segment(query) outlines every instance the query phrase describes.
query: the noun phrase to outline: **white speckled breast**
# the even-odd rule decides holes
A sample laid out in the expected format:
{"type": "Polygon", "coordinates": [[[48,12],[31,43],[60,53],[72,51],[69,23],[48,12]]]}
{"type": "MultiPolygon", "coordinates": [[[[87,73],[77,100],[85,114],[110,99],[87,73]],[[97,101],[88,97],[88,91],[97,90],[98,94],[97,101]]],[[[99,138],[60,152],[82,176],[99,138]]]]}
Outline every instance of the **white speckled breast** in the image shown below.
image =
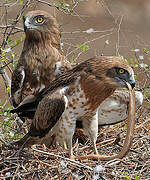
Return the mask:
{"type": "Polygon", "coordinates": [[[60,91],[60,93],[64,95],[64,97],[66,104],[66,108],[58,124],[57,125],[57,131],[55,134],[57,143],[62,144],[63,144],[63,141],[67,142],[68,145],[70,140],[71,142],[75,130],[76,122],[77,118],[78,118],[85,115],[85,114],[90,113],[89,107],[86,105],[87,101],[87,100],[85,97],[84,93],[79,85],[77,87],[73,88],[71,94],[67,94],[68,88],[62,88],[60,91]]]}

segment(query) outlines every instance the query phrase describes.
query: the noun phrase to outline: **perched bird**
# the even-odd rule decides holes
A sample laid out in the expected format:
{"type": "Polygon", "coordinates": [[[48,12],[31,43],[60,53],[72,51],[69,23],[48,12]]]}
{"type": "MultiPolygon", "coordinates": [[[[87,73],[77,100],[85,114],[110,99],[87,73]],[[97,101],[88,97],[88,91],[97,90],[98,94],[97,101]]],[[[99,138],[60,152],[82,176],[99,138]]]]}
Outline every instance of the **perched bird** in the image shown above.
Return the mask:
{"type": "MultiPolygon", "coordinates": [[[[16,107],[24,100],[29,97],[33,95],[33,96],[39,93],[43,89],[49,86],[49,83],[53,80],[60,74],[71,68],[71,63],[68,62],[62,54],[60,43],[59,30],[58,25],[56,19],[46,12],[44,11],[37,10],[35,11],[31,11],[26,14],[23,18],[24,25],[24,29],[26,36],[24,43],[23,49],[17,66],[14,71],[12,76],[11,89],[11,100],[14,107],[16,107]]],[[[119,109],[120,105],[119,100],[120,102],[125,95],[126,98],[126,93],[119,92],[116,99],[116,93],[109,98],[105,101],[103,103],[99,108],[98,113],[99,125],[111,124],[125,120],[121,117],[128,111],[125,107],[121,111],[117,111],[119,115],[112,113],[108,113],[114,109],[114,106],[109,106],[109,110],[107,109],[106,104],[112,104],[112,99],[115,105],[115,109],[119,109]]],[[[36,110],[35,109],[28,118],[32,119],[36,110]]],[[[81,121],[78,121],[77,126],[81,127],[82,124],[81,121]]],[[[129,101],[129,99],[127,96],[126,100],[129,101]]]]}
{"type": "Polygon", "coordinates": [[[11,90],[11,96],[12,106],[16,107],[29,95],[35,95],[39,93],[43,88],[48,87],[49,83],[54,80],[57,76],[71,67],[70,63],[67,62],[62,54],[61,50],[58,25],[56,19],[45,11],[35,10],[37,11],[31,11],[26,14],[23,18],[24,27],[25,35],[26,35],[24,43],[22,52],[17,65],[12,75],[11,90]]]}
{"type": "Polygon", "coordinates": [[[83,117],[82,121],[84,130],[86,131],[90,138],[94,148],[96,154],[98,154],[96,146],[96,142],[98,130],[98,108],[101,103],[108,97],[118,88],[122,88],[126,87],[126,81],[133,87],[135,86],[134,74],[132,68],[124,61],[118,57],[110,57],[100,56],[102,57],[93,58],[83,62],[78,65],[74,68],[61,75],[58,79],[54,80],[47,89],[43,90],[39,95],[31,97],[25,102],[17,108],[11,112],[19,112],[22,108],[22,111],[26,116],[36,109],[36,111],[30,128],[28,133],[20,140],[15,143],[21,146],[28,146],[37,143],[44,143],[48,144],[52,136],[57,143],[63,145],[65,142],[69,148],[69,156],[73,158],[72,147],[72,139],[75,129],[77,119],[79,119],[83,117]]]}

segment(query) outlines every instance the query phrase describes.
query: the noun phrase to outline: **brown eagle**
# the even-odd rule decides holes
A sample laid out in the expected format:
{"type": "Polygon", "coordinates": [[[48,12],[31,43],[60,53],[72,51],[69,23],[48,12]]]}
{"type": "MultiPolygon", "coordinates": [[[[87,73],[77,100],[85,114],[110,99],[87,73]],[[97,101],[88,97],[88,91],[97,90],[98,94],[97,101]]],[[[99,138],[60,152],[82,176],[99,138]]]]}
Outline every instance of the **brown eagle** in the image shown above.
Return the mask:
{"type": "Polygon", "coordinates": [[[57,75],[61,74],[64,70],[65,71],[72,66],[67,62],[62,54],[60,44],[59,31],[57,22],[55,18],[49,14],[43,11],[37,10],[35,11],[31,11],[26,14],[23,18],[25,35],[26,35],[24,43],[22,52],[17,65],[12,75],[11,90],[11,97],[12,103],[14,107],[18,106],[28,95],[34,95],[40,92],[43,88],[48,87],[49,83],[55,79],[57,75]]]}
{"type": "Polygon", "coordinates": [[[102,57],[93,58],[83,62],[78,65],[74,68],[61,75],[57,79],[52,82],[48,88],[42,91],[36,96],[25,101],[17,108],[11,112],[16,112],[29,117],[32,112],[36,110],[31,126],[28,133],[19,141],[15,143],[23,147],[24,146],[29,146],[36,143],[42,144],[45,143],[49,145],[52,137],[55,138],[56,143],[62,145],[66,143],[69,149],[69,156],[73,158],[72,147],[72,140],[76,125],[76,120],[82,118],[83,127],[89,136],[93,145],[96,154],[98,154],[96,146],[96,142],[98,131],[98,108],[103,101],[111,95],[112,95],[117,88],[122,88],[126,87],[126,81],[133,87],[135,86],[134,74],[132,69],[126,62],[121,59],[117,57],[104,57],[100,56],[102,57]]]}
{"type": "MultiPolygon", "coordinates": [[[[68,62],[62,54],[59,35],[59,30],[57,22],[55,18],[46,12],[38,10],[34,11],[29,11],[23,18],[25,35],[26,35],[22,52],[16,68],[13,73],[12,77],[11,90],[11,98],[13,106],[16,107],[29,95],[35,95],[39,93],[43,89],[49,86],[49,83],[56,78],[56,76],[69,69],[71,69],[71,63],[68,62]]],[[[98,112],[99,125],[113,124],[113,123],[122,121],[122,120],[126,119],[127,115],[127,105],[129,101],[129,94],[121,91],[118,91],[113,94],[105,101],[100,105],[98,112]],[[108,104],[112,105],[108,107],[108,104]]],[[[138,92],[136,92],[136,99],[142,98],[142,94],[140,97],[138,92]]],[[[34,114],[30,113],[30,118],[33,118],[34,114]]],[[[76,125],[81,126],[80,120],[76,125]]]]}

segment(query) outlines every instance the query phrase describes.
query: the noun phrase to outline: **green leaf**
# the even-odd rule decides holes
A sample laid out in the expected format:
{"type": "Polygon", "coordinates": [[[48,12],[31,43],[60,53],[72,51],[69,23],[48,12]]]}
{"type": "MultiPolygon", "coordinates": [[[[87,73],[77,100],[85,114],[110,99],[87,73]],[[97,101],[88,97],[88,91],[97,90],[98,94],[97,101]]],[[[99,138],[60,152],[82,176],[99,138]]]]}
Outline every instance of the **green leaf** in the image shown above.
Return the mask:
{"type": "Polygon", "coordinates": [[[63,7],[66,8],[66,4],[65,0],[63,0],[63,7]]]}
{"type": "Polygon", "coordinates": [[[15,45],[18,45],[20,43],[20,39],[18,39],[14,41],[15,45]]]}
{"type": "Polygon", "coordinates": [[[135,180],[140,180],[139,176],[136,175],[135,178],[135,180]]]}
{"type": "Polygon", "coordinates": [[[126,124],[123,126],[123,130],[126,130],[127,129],[127,125],[126,124]]]}
{"type": "Polygon", "coordinates": [[[24,4],[23,0],[20,0],[20,5],[23,5],[24,4]]]}
{"type": "Polygon", "coordinates": [[[72,63],[76,61],[76,58],[72,57],[70,60],[71,64],[72,63]]]}
{"type": "Polygon", "coordinates": [[[60,31],[59,35],[61,39],[62,36],[62,33],[60,31]]]}
{"type": "Polygon", "coordinates": [[[68,12],[72,13],[73,11],[73,9],[68,9],[68,12]]]}
{"type": "Polygon", "coordinates": [[[76,46],[82,49],[83,53],[84,52],[90,47],[88,45],[82,44],[77,44],[76,46]]]}
{"type": "Polygon", "coordinates": [[[7,42],[10,43],[12,41],[10,37],[8,37],[7,42]]]}
{"type": "Polygon", "coordinates": [[[147,48],[143,48],[142,50],[145,54],[146,52],[147,54],[148,50],[147,48]]]}
{"type": "Polygon", "coordinates": [[[10,92],[10,88],[9,86],[6,90],[7,94],[8,93],[10,92]]]}
{"type": "Polygon", "coordinates": [[[88,46],[86,45],[82,45],[81,48],[84,53],[88,48],[88,46]]]}
{"type": "Polygon", "coordinates": [[[80,48],[82,45],[80,44],[75,45],[80,48]]]}
{"type": "Polygon", "coordinates": [[[126,172],[120,176],[123,177],[127,179],[127,180],[131,180],[131,178],[129,176],[128,172],[126,172]]]}
{"type": "Polygon", "coordinates": [[[62,7],[62,3],[60,2],[58,6],[59,9],[63,8],[62,7]]]}

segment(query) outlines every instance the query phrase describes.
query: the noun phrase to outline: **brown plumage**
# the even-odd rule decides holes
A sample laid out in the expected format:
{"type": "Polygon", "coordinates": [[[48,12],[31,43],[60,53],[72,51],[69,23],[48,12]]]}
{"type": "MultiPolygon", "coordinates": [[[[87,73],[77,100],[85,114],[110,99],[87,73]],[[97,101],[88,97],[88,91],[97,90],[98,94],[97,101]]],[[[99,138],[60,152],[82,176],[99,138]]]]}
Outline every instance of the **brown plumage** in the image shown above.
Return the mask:
{"type": "MultiPolygon", "coordinates": [[[[11,98],[13,106],[16,107],[29,95],[35,95],[39,93],[44,87],[48,87],[49,83],[56,78],[56,76],[67,70],[71,68],[71,64],[65,60],[65,58],[62,54],[60,43],[59,32],[58,25],[55,18],[50,15],[46,12],[37,10],[38,11],[31,11],[26,14],[23,18],[24,22],[24,27],[26,36],[22,52],[16,68],[13,73],[12,77],[11,92],[11,98]]],[[[125,119],[120,118],[120,117],[112,115],[114,118],[111,120],[108,119],[106,124],[104,116],[105,118],[107,115],[107,113],[102,114],[101,112],[104,106],[100,106],[98,115],[99,121],[99,125],[108,124],[112,124],[117,121],[118,122],[125,119]]],[[[30,118],[32,119],[36,110],[34,108],[34,112],[30,114],[30,118]]],[[[122,91],[118,97],[119,101],[122,97],[122,91]]],[[[114,93],[111,98],[116,98],[114,93]]],[[[107,99],[107,103],[109,100],[111,103],[111,99],[107,99]]],[[[126,113],[124,110],[121,114],[126,113]]],[[[117,100],[116,101],[118,104],[117,100]]],[[[119,104],[118,107],[119,109],[119,104]]]]}
{"type": "MultiPolygon", "coordinates": [[[[45,143],[49,146],[52,136],[55,137],[55,141],[59,144],[64,144],[64,142],[68,145],[69,149],[69,153],[72,158],[72,138],[75,130],[76,120],[79,118],[83,118],[83,126],[85,130],[88,134],[91,140],[94,147],[96,153],[98,153],[95,145],[97,137],[98,129],[98,122],[97,111],[100,104],[115,91],[116,88],[125,87],[127,82],[134,86],[135,85],[134,74],[132,69],[126,62],[121,59],[117,57],[99,57],[90,59],[82,63],[60,76],[59,78],[52,82],[50,86],[45,90],[35,97],[30,99],[30,102],[24,103],[22,108],[23,112],[30,113],[35,105],[37,108],[30,130],[24,138],[17,142],[17,144],[22,145],[28,146],[35,143],[45,143]]],[[[17,112],[16,108],[13,112],[17,112]]]]}
{"type": "Polygon", "coordinates": [[[20,104],[25,97],[29,95],[34,95],[40,92],[43,88],[48,87],[49,83],[56,78],[56,76],[67,70],[69,68],[72,66],[67,62],[62,54],[60,44],[59,32],[58,25],[55,18],[43,11],[38,10],[36,11],[31,11],[26,14],[23,18],[24,22],[24,28],[26,37],[24,42],[23,49],[16,68],[13,73],[12,77],[11,90],[11,98],[13,106],[15,107],[20,104]]]}

